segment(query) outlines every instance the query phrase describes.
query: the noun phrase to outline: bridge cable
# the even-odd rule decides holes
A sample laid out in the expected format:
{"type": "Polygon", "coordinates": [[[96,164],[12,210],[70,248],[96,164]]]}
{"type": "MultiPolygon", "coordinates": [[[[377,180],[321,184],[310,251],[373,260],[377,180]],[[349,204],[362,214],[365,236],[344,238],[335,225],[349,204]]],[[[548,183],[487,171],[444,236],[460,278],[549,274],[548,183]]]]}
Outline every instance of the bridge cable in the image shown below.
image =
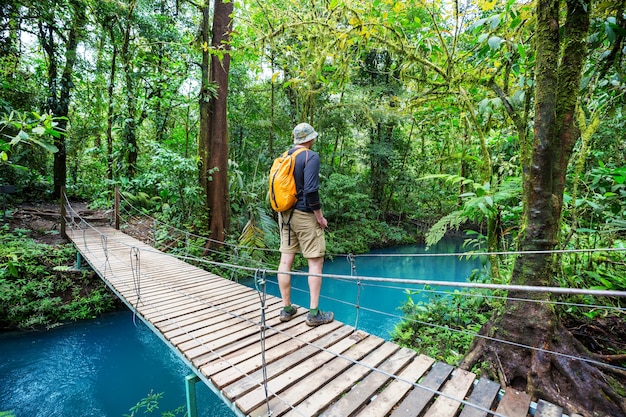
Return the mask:
{"type": "MultiPolygon", "coordinates": [[[[566,356],[570,358],[589,362],[606,367],[621,369],[616,367],[599,362],[590,360],[583,358],[579,358],[567,355],[560,354],[557,352],[552,352],[545,350],[501,340],[493,339],[493,341],[504,343],[509,343],[518,346],[540,351],[547,353],[551,353],[562,356],[566,356]]],[[[609,291],[594,291],[597,295],[612,296],[623,296],[623,292],[609,291]]],[[[515,288],[522,289],[522,286],[503,286],[486,284],[481,288],[503,289],[505,288],[510,289],[515,288]]],[[[580,290],[572,289],[566,290],[557,288],[556,292],[564,294],[581,293],[580,290]]],[[[387,282],[405,282],[406,280],[399,280],[377,279],[372,279],[387,282]]],[[[542,287],[540,291],[555,290],[555,288],[542,287]]],[[[523,287],[523,289],[531,291],[538,290],[531,287],[523,287]]],[[[213,263],[200,258],[194,258],[199,261],[213,263]]],[[[422,256],[434,256],[437,254],[419,254],[422,256]]],[[[467,332],[463,332],[474,335],[472,336],[485,337],[480,335],[467,332]]],[[[462,254],[454,254],[454,256],[458,255],[468,256],[467,252],[462,254]]],[[[576,250],[578,251],[585,252],[594,251],[595,250],[576,250]]],[[[429,281],[429,285],[436,285],[436,282],[429,281]]],[[[441,256],[450,256],[453,254],[441,254],[441,256]]],[[[434,326],[429,323],[422,323],[430,326],[434,326]]],[[[389,315],[388,313],[380,312],[381,313],[389,315]]],[[[617,250],[624,248],[614,248],[617,250]]],[[[234,267],[241,268],[239,265],[234,267]]],[[[544,253],[548,251],[540,251],[544,253]]],[[[453,331],[457,329],[449,329],[453,331]]],[[[414,283],[415,281],[408,280],[414,283]]],[[[468,286],[467,283],[463,286],[468,286]]],[[[223,265],[228,266],[230,265],[220,264],[223,265]]],[[[366,309],[372,311],[376,310],[366,309]]],[[[454,284],[458,286],[458,283],[454,284]]]]}
{"type": "Polygon", "coordinates": [[[361,282],[357,274],[355,260],[353,254],[347,255],[347,259],[351,266],[351,276],[352,278],[356,277],[357,291],[357,296],[355,308],[356,309],[355,326],[354,325],[355,331],[358,330],[358,326],[360,306],[361,287],[361,282]]]}
{"type": "Polygon", "coordinates": [[[267,416],[272,416],[272,411],[270,407],[270,398],[268,390],[268,385],[267,364],[265,355],[266,351],[266,347],[265,343],[266,339],[266,311],[267,307],[266,302],[267,298],[266,281],[266,272],[264,269],[261,273],[260,269],[255,270],[254,280],[255,286],[259,295],[261,306],[261,319],[259,327],[260,331],[261,356],[262,362],[263,385],[265,394],[265,399],[267,410],[267,416]]]}
{"type": "Polygon", "coordinates": [[[130,249],[130,260],[131,270],[133,278],[133,282],[135,291],[137,298],[135,302],[135,307],[133,313],[133,324],[137,327],[136,319],[136,315],[138,310],[138,306],[141,299],[140,276],[140,249],[133,245],[130,249]]]}
{"type": "Polygon", "coordinates": [[[101,237],[101,245],[102,245],[105,257],[104,268],[104,273],[106,277],[107,266],[108,267],[110,267],[109,257],[108,246],[108,236],[104,234],[101,234],[100,239],[101,237]]]}
{"type": "MultiPolygon", "coordinates": [[[[456,399],[436,390],[432,390],[422,386],[413,382],[409,382],[416,386],[420,386],[428,391],[431,391],[437,394],[453,399],[462,403],[463,404],[477,408],[481,409],[480,407],[476,407],[474,404],[468,403],[465,401],[456,399]]],[[[396,376],[385,372],[373,367],[369,367],[371,370],[384,373],[397,379],[403,380],[396,376]]],[[[489,410],[483,410],[493,415],[499,415],[501,414],[494,413],[489,410]]],[[[316,346],[311,343],[305,341],[301,341],[309,345],[316,346]]],[[[277,329],[273,329],[278,332],[285,334],[283,331],[277,329]]],[[[322,350],[329,351],[327,349],[317,346],[317,347],[322,350]]],[[[345,358],[355,363],[359,363],[351,359],[345,358]]],[[[179,290],[175,290],[178,292],[183,294],[185,293],[179,290]]],[[[228,313],[233,316],[237,316],[236,314],[228,313]]],[[[205,304],[207,303],[203,300],[199,300],[205,304]]],[[[246,321],[250,321],[247,319],[241,318],[246,321]]],[[[191,298],[196,298],[198,297],[191,296],[191,298]]],[[[343,355],[339,355],[337,356],[343,357],[343,355]]],[[[235,370],[238,367],[234,366],[235,370]]],[[[216,309],[221,310],[220,307],[216,309]]],[[[573,358],[576,359],[581,359],[579,358],[573,358]]],[[[360,365],[367,366],[362,364],[360,365]]],[[[217,306],[213,306],[214,308],[217,306]]],[[[168,321],[170,320],[168,317],[168,321]]],[[[201,342],[201,344],[205,344],[201,342]]]]}

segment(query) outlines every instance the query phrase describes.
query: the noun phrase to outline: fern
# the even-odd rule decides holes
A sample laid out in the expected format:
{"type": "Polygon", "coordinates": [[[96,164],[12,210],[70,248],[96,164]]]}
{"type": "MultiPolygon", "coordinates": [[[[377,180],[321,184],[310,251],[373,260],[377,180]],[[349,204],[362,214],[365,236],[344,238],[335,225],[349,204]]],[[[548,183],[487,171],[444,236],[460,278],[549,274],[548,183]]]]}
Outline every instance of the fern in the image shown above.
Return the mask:
{"type": "Polygon", "coordinates": [[[434,245],[440,241],[444,236],[447,231],[454,228],[455,230],[460,225],[468,220],[468,217],[461,211],[457,210],[445,216],[435,223],[431,228],[426,235],[426,241],[427,247],[434,245]]]}

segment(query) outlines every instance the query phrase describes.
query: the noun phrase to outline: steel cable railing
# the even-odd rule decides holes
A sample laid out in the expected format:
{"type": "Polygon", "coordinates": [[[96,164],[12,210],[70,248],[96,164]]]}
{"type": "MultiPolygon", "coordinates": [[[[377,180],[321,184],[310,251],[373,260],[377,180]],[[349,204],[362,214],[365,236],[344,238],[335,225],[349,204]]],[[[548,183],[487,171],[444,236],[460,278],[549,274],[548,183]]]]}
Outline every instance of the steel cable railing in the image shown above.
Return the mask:
{"type": "MultiPolygon", "coordinates": [[[[482,283],[465,283],[430,280],[421,280],[394,278],[367,277],[359,276],[355,272],[349,277],[341,275],[321,274],[322,278],[356,282],[360,292],[361,286],[380,286],[405,291],[407,287],[397,286],[397,284],[415,284],[446,287],[462,287],[472,289],[478,289],[508,291],[538,292],[567,295],[592,295],[598,297],[626,297],[626,292],[616,291],[591,290],[555,287],[542,287],[516,286],[482,283]]],[[[184,255],[172,254],[179,259],[224,268],[247,272],[249,274],[258,273],[259,267],[246,267],[239,265],[213,261],[190,254],[189,245],[189,237],[204,238],[185,231],[180,231],[185,233],[184,255]]],[[[545,353],[563,356],[569,359],[585,361],[599,366],[610,367],[624,371],[624,368],[580,357],[565,355],[560,353],[497,339],[486,337],[476,333],[461,331],[473,337],[484,337],[489,340],[500,343],[507,343],[517,347],[534,350],[545,353]]],[[[515,298],[520,301],[533,302],[552,303],[565,306],[570,306],[611,309],[621,313],[625,312],[623,308],[612,306],[592,305],[546,300],[524,299],[515,298]]],[[[350,304],[358,310],[362,309],[400,319],[404,317],[365,307],[359,305],[358,300],[356,304],[349,303],[344,300],[335,299],[335,301],[350,304]]],[[[80,224],[79,229],[85,231],[88,227],[93,230],[98,231],[82,219],[78,224],[75,219],[80,217],[76,212],[70,209],[70,223],[74,225],[80,224]]],[[[468,253],[449,254],[400,254],[376,255],[393,257],[398,256],[468,256],[468,253]]],[[[485,294],[477,295],[469,293],[455,293],[464,296],[475,296],[499,299],[509,299],[509,297],[485,294]]],[[[403,381],[440,395],[447,396],[437,390],[433,390],[410,381],[403,381]]],[[[588,252],[592,250],[555,250],[554,253],[581,252],[588,252]]],[[[430,323],[419,323],[421,324],[454,331],[458,330],[430,323]]],[[[451,292],[436,290],[421,290],[448,296],[451,292]]],[[[246,319],[225,311],[224,312],[254,325],[259,325],[253,321],[246,319]]],[[[102,238],[103,249],[107,252],[108,238],[102,238]]],[[[278,272],[268,268],[263,270],[263,274],[274,274],[278,272]]],[[[626,248],[605,248],[606,251],[617,251],[626,250],[626,248]]],[[[271,329],[277,332],[281,330],[263,325],[264,330],[271,329]]],[[[307,273],[295,271],[291,275],[308,275],[307,273]]],[[[256,248],[243,248],[231,244],[231,248],[252,249],[256,248]]],[[[194,295],[181,293],[192,300],[194,295]]],[[[529,252],[511,252],[511,254],[517,255],[529,252]]],[[[498,415],[488,410],[481,410],[493,415],[498,415]]],[[[373,256],[375,255],[358,255],[355,257],[373,256]]],[[[236,255],[229,258],[237,260],[236,255]]],[[[453,399],[465,404],[463,400],[453,399]]],[[[223,256],[223,252],[216,252],[223,256]]],[[[378,371],[374,367],[371,371],[378,371]]],[[[195,300],[204,303],[204,300],[195,300]]],[[[508,252],[497,254],[510,254],[508,252]]],[[[271,395],[278,397],[273,392],[271,395]]],[[[173,287],[173,291],[179,291],[173,287]]],[[[485,255],[484,253],[474,255],[485,255]]],[[[299,341],[303,343],[309,342],[299,341]]]]}

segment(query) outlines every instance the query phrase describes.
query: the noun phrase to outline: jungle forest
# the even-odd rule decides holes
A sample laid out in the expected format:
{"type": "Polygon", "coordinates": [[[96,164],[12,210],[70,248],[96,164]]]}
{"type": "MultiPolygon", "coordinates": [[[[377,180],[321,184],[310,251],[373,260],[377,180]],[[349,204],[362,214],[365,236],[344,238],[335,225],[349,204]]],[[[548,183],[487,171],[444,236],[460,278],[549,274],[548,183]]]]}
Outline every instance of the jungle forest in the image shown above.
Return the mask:
{"type": "MultiPolygon", "coordinates": [[[[449,233],[462,234],[469,250],[488,253],[488,264],[478,281],[521,286],[626,291],[626,0],[263,0],[39,0],[4,0],[0,5],[0,183],[9,209],[23,201],[57,202],[64,195],[100,210],[112,207],[115,186],[136,206],[164,222],[211,238],[205,247],[218,253],[238,244],[243,263],[277,265],[277,255],[258,249],[279,247],[278,227],[267,197],[268,172],[273,160],[292,145],[291,131],[297,123],[308,122],[320,133],[314,145],[321,158],[320,191],[324,213],[329,223],[326,236],[329,254],[363,253],[373,248],[417,242],[432,246],[449,233]]],[[[477,337],[459,341],[458,367],[483,371],[489,378],[561,405],[566,413],[588,416],[626,416],[626,353],[623,298],[511,290],[495,301],[460,306],[468,317],[480,311],[484,319],[474,323],[477,337]],[[589,343],[580,340],[580,330],[604,327],[619,340],[609,346],[600,336],[589,343]]],[[[0,254],[0,323],[7,328],[21,291],[19,246],[28,233],[3,226],[0,254]]],[[[418,350],[424,347],[412,338],[420,319],[397,327],[394,339],[418,350]]],[[[441,302],[429,308],[432,321],[446,314],[441,302]]],[[[16,327],[28,327],[43,323],[28,320],[25,307],[16,327]]],[[[409,318],[425,312],[408,304],[402,309],[409,318]]]]}

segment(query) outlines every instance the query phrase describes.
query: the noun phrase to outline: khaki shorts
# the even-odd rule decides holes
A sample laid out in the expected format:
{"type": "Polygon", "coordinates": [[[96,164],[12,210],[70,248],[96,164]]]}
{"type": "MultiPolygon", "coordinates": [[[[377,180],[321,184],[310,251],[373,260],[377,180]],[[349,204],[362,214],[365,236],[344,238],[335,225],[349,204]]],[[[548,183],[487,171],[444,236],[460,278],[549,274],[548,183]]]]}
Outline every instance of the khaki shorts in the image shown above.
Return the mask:
{"type": "Polygon", "coordinates": [[[294,209],[291,218],[290,225],[283,224],[283,219],[287,222],[291,214],[291,210],[279,214],[279,222],[281,242],[280,248],[280,252],[285,253],[296,253],[301,252],[306,259],[313,258],[324,257],[326,248],[324,232],[318,223],[313,212],[306,212],[294,209]]]}

